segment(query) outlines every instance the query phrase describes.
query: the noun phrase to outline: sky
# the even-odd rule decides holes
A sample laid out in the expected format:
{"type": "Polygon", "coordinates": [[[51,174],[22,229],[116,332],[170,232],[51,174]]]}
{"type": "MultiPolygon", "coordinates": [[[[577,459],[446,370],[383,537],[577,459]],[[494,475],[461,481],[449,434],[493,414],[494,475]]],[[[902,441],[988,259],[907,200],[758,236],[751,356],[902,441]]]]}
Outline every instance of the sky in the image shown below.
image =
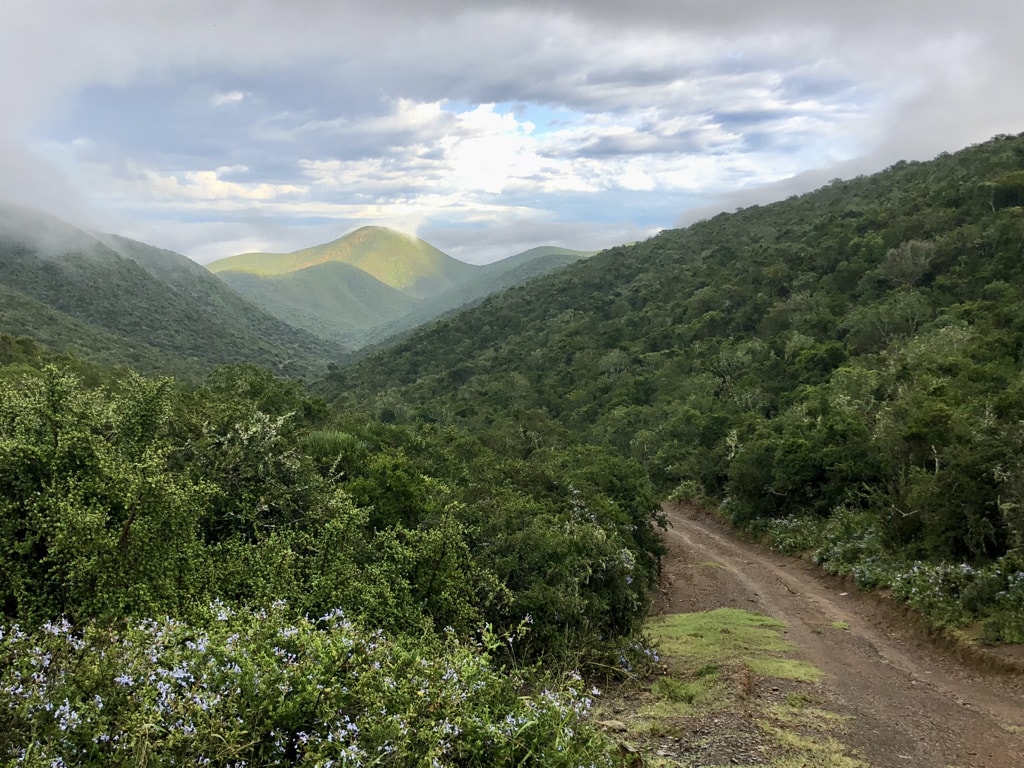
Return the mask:
{"type": "Polygon", "coordinates": [[[580,0],[536,2],[444,0],[5,0],[0,30],[0,199],[47,210],[72,222],[178,251],[202,263],[249,250],[285,252],[332,240],[362,225],[377,224],[415,234],[459,259],[480,264],[546,243],[589,251],[635,240],[709,215],[814,189],[831,179],[878,171],[899,160],[922,160],[1003,134],[1024,132],[1024,4],[1017,0],[770,0],[580,0]]]}

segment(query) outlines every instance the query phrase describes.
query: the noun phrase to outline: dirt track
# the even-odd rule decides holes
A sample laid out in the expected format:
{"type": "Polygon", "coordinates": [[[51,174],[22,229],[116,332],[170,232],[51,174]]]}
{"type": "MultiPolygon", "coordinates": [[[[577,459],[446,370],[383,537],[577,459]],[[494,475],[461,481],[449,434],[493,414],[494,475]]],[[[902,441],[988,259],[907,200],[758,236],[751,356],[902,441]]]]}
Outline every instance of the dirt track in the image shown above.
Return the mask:
{"type": "Polygon", "coordinates": [[[844,741],[876,767],[946,768],[1024,768],[1024,675],[978,671],[961,664],[910,627],[897,610],[874,596],[860,594],[821,574],[813,565],[735,539],[716,519],[687,506],[667,505],[665,509],[672,527],[665,533],[669,552],[664,561],[662,592],[658,612],[673,613],[735,607],[770,615],[787,624],[787,637],[799,650],[798,655],[824,671],[823,691],[836,711],[855,718],[844,741]]]}

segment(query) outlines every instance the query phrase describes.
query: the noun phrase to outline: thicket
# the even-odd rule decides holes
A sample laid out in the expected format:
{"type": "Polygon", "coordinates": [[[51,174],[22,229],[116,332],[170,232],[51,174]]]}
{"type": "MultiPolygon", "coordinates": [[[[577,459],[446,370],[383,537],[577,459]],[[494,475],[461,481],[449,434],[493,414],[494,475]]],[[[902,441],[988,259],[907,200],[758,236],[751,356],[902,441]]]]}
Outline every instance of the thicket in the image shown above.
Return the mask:
{"type": "Polygon", "coordinates": [[[398,423],[430,421],[476,429],[491,445],[538,446],[599,445],[637,461],[663,494],[677,487],[716,500],[735,523],[761,532],[787,525],[816,533],[805,541],[837,568],[885,569],[873,580],[911,597],[913,574],[959,572],[964,578],[936,577],[919,589],[944,595],[932,615],[943,624],[983,621],[988,639],[1014,641],[1024,637],[1024,605],[1020,587],[1024,540],[1024,407],[1024,208],[1024,136],[1004,136],[928,162],[901,162],[875,175],[835,181],[811,194],[724,214],[628,247],[615,248],[529,286],[509,291],[348,368],[335,370],[319,390],[328,400],[361,404],[398,423]]]}
{"type": "Polygon", "coordinates": [[[9,334],[30,337],[47,346],[107,365],[128,365],[144,373],[168,373],[197,380],[219,364],[252,363],[272,367],[283,375],[300,376],[325,371],[325,359],[342,354],[341,348],[270,316],[224,286],[218,279],[182,256],[114,237],[115,242],[128,256],[123,258],[96,240],[69,246],[67,252],[50,253],[27,237],[0,229],[0,329],[9,334]]]}
{"type": "Polygon", "coordinates": [[[354,412],[339,412],[306,395],[301,386],[249,365],[218,369],[200,386],[83,366],[79,373],[29,342],[5,338],[0,351],[0,614],[0,764],[154,765],[206,757],[215,764],[417,765],[588,764],[605,744],[586,726],[582,683],[553,674],[549,693],[537,693],[540,670],[603,669],[626,650],[645,611],[659,553],[657,498],[638,467],[604,449],[552,450],[517,456],[498,454],[464,432],[436,425],[393,426],[354,412]]]}
{"type": "Polygon", "coordinates": [[[140,620],[118,629],[91,623],[82,631],[65,622],[46,623],[38,633],[0,628],[0,680],[4,705],[0,712],[0,761],[15,766],[134,766],[186,765],[249,766],[548,766],[612,765],[605,740],[584,720],[593,700],[578,677],[561,681],[559,688],[523,696],[522,679],[498,669],[491,654],[501,645],[491,634],[471,644],[449,635],[440,646],[396,637],[362,627],[336,610],[317,619],[297,617],[281,603],[262,609],[234,610],[219,602],[191,622],[170,618],[140,620]]]}

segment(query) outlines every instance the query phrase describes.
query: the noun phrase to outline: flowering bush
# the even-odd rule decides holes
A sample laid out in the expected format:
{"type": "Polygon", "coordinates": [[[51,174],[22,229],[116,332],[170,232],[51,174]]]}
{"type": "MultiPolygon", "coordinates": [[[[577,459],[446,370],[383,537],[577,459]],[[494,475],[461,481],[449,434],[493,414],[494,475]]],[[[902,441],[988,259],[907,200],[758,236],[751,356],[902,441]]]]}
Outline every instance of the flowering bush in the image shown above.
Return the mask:
{"type": "Polygon", "coordinates": [[[892,594],[941,625],[956,626],[964,624],[971,618],[961,599],[965,589],[976,577],[976,570],[968,564],[929,563],[915,562],[910,566],[895,573],[891,579],[892,594]]]}
{"type": "Polygon", "coordinates": [[[764,525],[768,543],[774,548],[782,552],[795,554],[813,549],[820,545],[824,525],[820,518],[800,517],[793,517],[773,518],[764,525]]]}
{"type": "Polygon", "coordinates": [[[610,764],[606,741],[585,722],[591,700],[577,677],[534,696],[520,696],[522,681],[492,667],[489,655],[499,641],[489,634],[476,643],[458,642],[453,635],[435,645],[393,639],[380,632],[362,629],[336,610],[317,619],[290,619],[284,604],[257,611],[236,611],[215,602],[203,623],[191,624],[170,618],[143,620],[119,632],[94,623],[78,629],[65,622],[50,623],[31,635],[16,626],[0,629],[0,764],[26,766],[139,766],[174,765],[273,766],[488,766],[521,765],[570,766],[610,764]]]}
{"type": "Polygon", "coordinates": [[[1019,555],[1007,557],[978,572],[976,579],[964,590],[963,601],[967,608],[985,615],[982,636],[986,642],[1024,643],[1024,561],[1019,555]]]}
{"type": "Polygon", "coordinates": [[[810,551],[814,561],[829,573],[851,577],[860,588],[890,589],[893,596],[909,605],[938,627],[960,627],[975,621],[982,621],[982,638],[987,642],[1024,643],[1024,563],[1019,555],[1010,554],[983,565],[944,562],[908,561],[887,548],[871,513],[839,507],[831,518],[793,517],[770,520],[765,527],[768,543],[784,552],[810,551]]]}

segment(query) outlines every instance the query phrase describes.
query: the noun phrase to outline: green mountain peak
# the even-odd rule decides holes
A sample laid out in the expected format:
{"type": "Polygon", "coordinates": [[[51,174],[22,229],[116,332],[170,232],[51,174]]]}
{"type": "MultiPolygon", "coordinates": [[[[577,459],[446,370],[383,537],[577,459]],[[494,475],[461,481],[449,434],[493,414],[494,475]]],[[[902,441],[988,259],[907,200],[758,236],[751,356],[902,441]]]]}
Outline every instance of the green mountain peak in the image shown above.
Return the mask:
{"type": "Polygon", "coordinates": [[[379,226],[364,226],[330,242],[288,253],[246,253],[216,261],[206,266],[214,273],[236,272],[265,277],[278,277],[311,267],[333,262],[341,262],[358,268],[387,286],[419,299],[432,297],[465,280],[477,268],[455,259],[417,237],[379,226]]]}

